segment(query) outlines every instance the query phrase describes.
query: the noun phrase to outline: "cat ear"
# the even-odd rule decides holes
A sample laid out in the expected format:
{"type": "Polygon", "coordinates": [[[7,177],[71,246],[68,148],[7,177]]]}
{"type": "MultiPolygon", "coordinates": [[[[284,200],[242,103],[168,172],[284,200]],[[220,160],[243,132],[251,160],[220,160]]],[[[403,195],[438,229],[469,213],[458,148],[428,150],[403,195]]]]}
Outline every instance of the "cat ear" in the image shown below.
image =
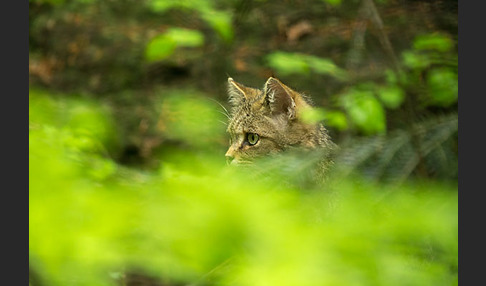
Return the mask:
{"type": "Polygon", "coordinates": [[[251,96],[251,91],[252,89],[234,81],[230,76],[228,79],[228,90],[229,102],[234,106],[239,106],[251,96]]]}
{"type": "Polygon", "coordinates": [[[296,105],[290,93],[290,89],[287,87],[276,78],[270,77],[265,84],[264,91],[265,97],[269,105],[271,113],[275,115],[283,113],[287,115],[289,119],[293,119],[295,116],[295,109],[296,105]]]}

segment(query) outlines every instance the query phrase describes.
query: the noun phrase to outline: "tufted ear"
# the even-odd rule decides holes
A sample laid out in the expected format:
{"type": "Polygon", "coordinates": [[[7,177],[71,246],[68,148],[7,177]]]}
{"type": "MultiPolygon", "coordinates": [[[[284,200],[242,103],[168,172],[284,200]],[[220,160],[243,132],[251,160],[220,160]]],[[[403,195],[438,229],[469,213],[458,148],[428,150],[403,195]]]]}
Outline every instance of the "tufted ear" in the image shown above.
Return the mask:
{"type": "Polygon", "coordinates": [[[286,86],[277,79],[272,77],[270,77],[265,84],[264,89],[264,94],[270,108],[270,110],[273,115],[286,114],[290,120],[291,119],[295,118],[296,110],[296,105],[294,100],[291,94],[292,90],[286,86]]]}
{"type": "Polygon", "coordinates": [[[245,86],[235,81],[230,77],[228,79],[228,91],[229,101],[230,103],[233,107],[241,105],[244,102],[248,100],[252,95],[253,89],[245,86]]]}

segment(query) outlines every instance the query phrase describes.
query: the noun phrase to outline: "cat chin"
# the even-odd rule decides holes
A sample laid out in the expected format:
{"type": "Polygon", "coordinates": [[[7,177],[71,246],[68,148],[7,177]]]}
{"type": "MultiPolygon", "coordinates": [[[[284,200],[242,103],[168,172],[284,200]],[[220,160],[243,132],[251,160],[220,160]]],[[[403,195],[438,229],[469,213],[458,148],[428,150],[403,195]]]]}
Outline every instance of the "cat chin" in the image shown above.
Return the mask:
{"type": "Polygon", "coordinates": [[[231,166],[240,166],[251,165],[252,163],[251,161],[245,160],[241,160],[236,159],[232,160],[229,164],[231,166]]]}

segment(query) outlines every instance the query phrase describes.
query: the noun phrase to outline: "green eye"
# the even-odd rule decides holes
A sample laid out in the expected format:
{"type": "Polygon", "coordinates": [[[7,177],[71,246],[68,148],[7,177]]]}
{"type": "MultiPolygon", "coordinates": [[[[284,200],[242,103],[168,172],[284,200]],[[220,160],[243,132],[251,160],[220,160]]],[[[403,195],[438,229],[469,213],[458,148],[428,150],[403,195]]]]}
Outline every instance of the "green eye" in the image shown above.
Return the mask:
{"type": "Polygon", "coordinates": [[[258,142],[259,138],[258,134],[254,133],[248,133],[247,135],[247,139],[250,145],[254,145],[258,142]]]}

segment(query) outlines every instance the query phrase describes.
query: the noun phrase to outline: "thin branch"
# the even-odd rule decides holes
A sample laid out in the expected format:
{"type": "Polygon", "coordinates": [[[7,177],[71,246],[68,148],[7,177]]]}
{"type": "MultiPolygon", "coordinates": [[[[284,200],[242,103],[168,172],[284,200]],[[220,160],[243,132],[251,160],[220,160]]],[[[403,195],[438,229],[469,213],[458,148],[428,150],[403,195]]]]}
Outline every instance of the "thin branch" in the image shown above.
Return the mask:
{"type": "Polygon", "coordinates": [[[349,52],[346,64],[346,68],[349,72],[355,70],[361,58],[362,52],[364,49],[364,39],[366,32],[368,24],[368,17],[365,2],[362,3],[359,9],[358,16],[358,21],[355,29],[354,30],[352,42],[352,47],[349,52]]]}
{"type": "Polygon", "coordinates": [[[397,74],[401,74],[401,66],[391,44],[388,36],[385,31],[382,19],[381,18],[375,5],[373,0],[363,0],[363,4],[367,7],[369,14],[370,19],[373,23],[378,29],[379,33],[379,38],[384,47],[385,50],[388,54],[392,61],[394,70],[397,74]]]}

